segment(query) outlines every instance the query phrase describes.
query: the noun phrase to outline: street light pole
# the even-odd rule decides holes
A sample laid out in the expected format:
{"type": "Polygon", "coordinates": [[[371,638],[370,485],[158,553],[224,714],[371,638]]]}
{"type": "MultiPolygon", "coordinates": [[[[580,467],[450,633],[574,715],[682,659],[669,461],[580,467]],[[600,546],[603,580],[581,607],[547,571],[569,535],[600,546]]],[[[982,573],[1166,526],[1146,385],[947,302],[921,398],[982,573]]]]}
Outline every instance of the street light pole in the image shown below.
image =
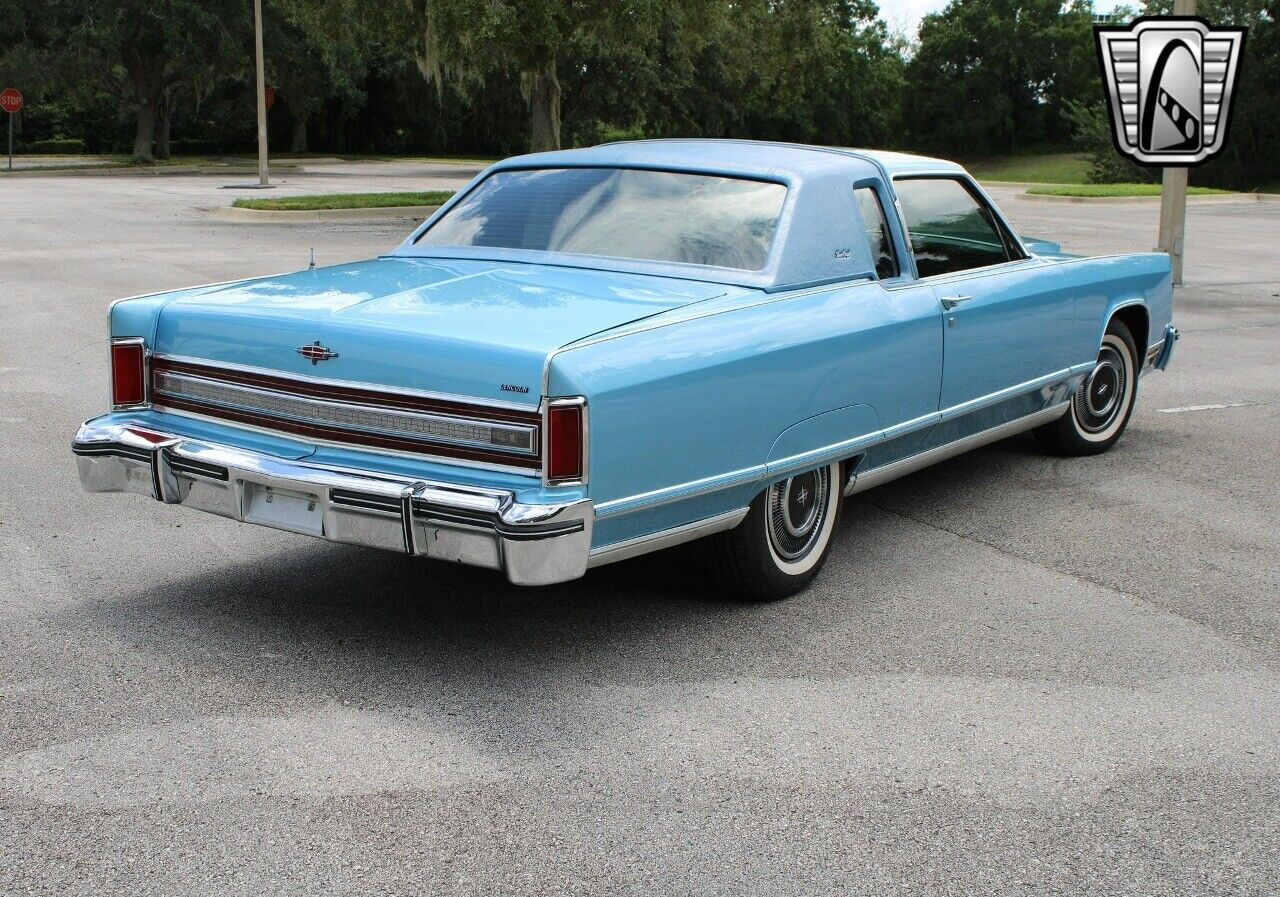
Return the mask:
{"type": "Polygon", "coordinates": [[[264,57],[262,11],[262,0],[254,0],[254,12],[256,67],[256,81],[258,160],[260,187],[269,187],[267,132],[267,113],[265,91],[264,57]]]}
{"type": "MultiPolygon", "coordinates": [[[[1184,243],[1186,211],[1186,201],[1189,169],[1185,167],[1164,167],[1162,177],[1162,188],[1157,250],[1168,252],[1171,260],[1172,282],[1176,285],[1183,285],[1184,243]]],[[[1195,16],[1196,0],[1173,0],[1173,12],[1175,16],[1195,16]]]]}

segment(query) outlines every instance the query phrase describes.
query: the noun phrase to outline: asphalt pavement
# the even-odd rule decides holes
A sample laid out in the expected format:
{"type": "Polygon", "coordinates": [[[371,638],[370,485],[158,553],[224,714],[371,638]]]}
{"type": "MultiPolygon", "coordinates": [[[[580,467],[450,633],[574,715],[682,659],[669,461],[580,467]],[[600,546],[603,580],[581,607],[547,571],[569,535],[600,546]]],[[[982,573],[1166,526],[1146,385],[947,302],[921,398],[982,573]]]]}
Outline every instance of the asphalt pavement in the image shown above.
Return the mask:
{"type": "MultiPolygon", "coordinates": [[[[240,225],[211,221],[203,211],[241,196],[214,176],[78,176],[11,177],[0,183],[0,882],[0,894],[617,894],[671,895],[1276,894],[1280,873],[1280,203],[1191,204],[1186,287],[1177,291],[1175,320],[1183,332],[1171,370],[1144,379],[1128,434],[1109,455],[1085,459],[1049,458],[1027,437],[1006,441],[858,496],[848,506],[830,562],[811,590],[787,602],[746,607],[718,600],[695,571],[662,554],[599,569],[568,585],[522,591],[492,573],[317,542],[126,496],[81,493],[68,447],[76,426],[106,403],[105,305],[119,296],[299,268],[371,256],[398,243],[411,221],[240,225]]],[[[1018,228],[1083,252],[1146,250],[1155,243],[1156,204],[1044,204],[991,188],[1018,228]]],[[[335,163],[284,177],[279,193],[431,188],[462,184],[474,168],[335,163]]]]}

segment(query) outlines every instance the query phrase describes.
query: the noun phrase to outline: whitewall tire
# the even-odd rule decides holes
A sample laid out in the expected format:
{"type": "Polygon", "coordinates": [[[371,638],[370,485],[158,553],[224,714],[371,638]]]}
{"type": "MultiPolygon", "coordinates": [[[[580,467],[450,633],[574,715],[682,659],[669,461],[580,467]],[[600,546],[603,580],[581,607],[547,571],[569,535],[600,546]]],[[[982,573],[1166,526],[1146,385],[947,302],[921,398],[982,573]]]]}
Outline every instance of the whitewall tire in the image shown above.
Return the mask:
{"type": "Polygon", "coordinates": [[[1113,320],[1104,336],[1095,365],[1074,393],[1067,413],[1057,420],[1034,430],[1035,434],[1046,447],[1060,454],[1073,455],[1097,454],[1107,450],[1118,440],[1129,422],[1135,401],[1139,368],[1137,348],[1131,335],[1123,323],[1113,320]]]}
{"type": "Polygon", "coordinates": [[[725,591],[735,597],[759,601],[779,599],[800,592],[815,577],[828,555],[839,518],[843,485],[841,463],[834,464],[800,473],[767,488],[752,501],[747,517],[734,529],[711,538],[708,545],[712,573],[725,591]]]}

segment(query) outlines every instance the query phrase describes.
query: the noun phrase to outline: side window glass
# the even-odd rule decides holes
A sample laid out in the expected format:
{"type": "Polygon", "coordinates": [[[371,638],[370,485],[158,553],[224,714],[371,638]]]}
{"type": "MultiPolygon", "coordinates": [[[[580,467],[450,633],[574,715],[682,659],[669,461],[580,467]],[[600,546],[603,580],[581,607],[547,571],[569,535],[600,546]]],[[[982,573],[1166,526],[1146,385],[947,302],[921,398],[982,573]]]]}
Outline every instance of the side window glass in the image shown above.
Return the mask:
{"type": "Polygon", "coordinates": [[[898,179],[896,187],[911,241],[919,275],[925,277],[993,265],[1010,260],[1004,239],[991,212],[958,180],[947,178],[898,179]]]}
{"type": "Polygon", "coordinates": [[[881,279],[896,277],[899,273],[899,268],[892,244],[883,208],[875,191],[869,187],[855,188],[855,193],[868,242],[871,256],[875,263],[877,276],[881,279]]]}

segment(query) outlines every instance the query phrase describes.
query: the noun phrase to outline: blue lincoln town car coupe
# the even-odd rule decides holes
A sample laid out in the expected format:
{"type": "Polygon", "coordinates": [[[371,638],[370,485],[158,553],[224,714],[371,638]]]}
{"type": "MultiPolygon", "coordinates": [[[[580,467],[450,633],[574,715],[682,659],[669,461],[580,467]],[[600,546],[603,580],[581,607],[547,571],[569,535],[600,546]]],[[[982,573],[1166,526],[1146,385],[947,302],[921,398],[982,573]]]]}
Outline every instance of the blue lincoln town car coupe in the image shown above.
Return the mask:
{"type": "Polygon", "coordinates": [[[1150,253],[1085,258],[1066,254],[1055,243],[1021,237],[968,174],[953,163],[894,153],[736,141],[638,141],[513,158],[489,167],[390,253],[372,260],[130,298],[110,308],[112,410],[82,426],[73,444],[82,483],[89,491],[132,492],[239,520],[338,541],[502,570],[513,584],[549,584],[580,577],[589,568],[703,537],[711,572],[731,593],[760,600],[793,594],[814,578],[832,543],[843,497],[1011,434],[1031,430],[1050,451],[1081,456],[1104,451],[1119,438],[1132,412],[1139,375],[1168,364],[1175,339],[1169,259],[1150,253]]]}

